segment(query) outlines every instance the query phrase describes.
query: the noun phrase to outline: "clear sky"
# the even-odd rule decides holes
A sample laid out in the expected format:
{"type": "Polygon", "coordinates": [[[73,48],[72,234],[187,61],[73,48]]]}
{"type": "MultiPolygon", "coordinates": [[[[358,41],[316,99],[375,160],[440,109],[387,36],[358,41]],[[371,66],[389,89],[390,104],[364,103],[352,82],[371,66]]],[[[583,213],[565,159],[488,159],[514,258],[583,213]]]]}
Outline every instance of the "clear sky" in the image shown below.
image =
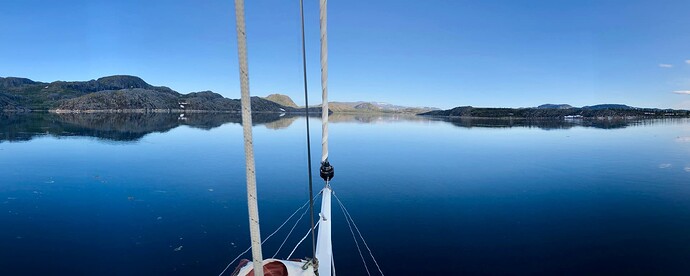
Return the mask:
{"type": "MultiPolygon", "coordinates": [[[[602,103],[620,103],[643,107],[690,108],[690,0],[670,1],[603,1],[438,0],[422,1],[394,0],[341,0],[329,2],[329,43],[330,99],[338,101],[383,101],[398,104],[447,108],[462,105],[520,107],[535,106],[544,103],[566,103],[578,106],[602,103]]],[[[182,93],[211,90],[232,98],[239,98],[234,7],[232,0],[108,0],[64,0],[60,1],[4,0],[0,9],[0,76],[19,76],[41,81],[86,80],[117,74],[138,75],[151,84],[168,86],[182,93]]],[[[303,104],[298,0],[246,0],[251,93],[262,96],[272,93],[288,94],[299,104],[303,104]]],[[[312,103],[320,102],[318,0],[305,0],[309,85],[312,103]]]]}

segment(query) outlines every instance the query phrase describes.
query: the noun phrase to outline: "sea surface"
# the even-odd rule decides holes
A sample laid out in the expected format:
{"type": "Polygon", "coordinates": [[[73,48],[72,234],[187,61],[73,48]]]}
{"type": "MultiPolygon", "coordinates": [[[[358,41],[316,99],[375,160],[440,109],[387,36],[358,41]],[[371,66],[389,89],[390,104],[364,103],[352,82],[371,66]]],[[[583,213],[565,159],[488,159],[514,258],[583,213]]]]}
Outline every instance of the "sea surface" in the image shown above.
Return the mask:
{"type": "MultiPolygon", "coordinates": [[[[405,116],[333,115],[330,126],[330,159],[336,171],[331,187],[351,215],[385,275],[631,275],[690,275],[690,119],[543,121],[505,120],[450,120],[405,116]]],[[[239,117],[226,114],[34,114],[0,114],[0,275],[217,275],[249,245],[242,129],[239,117]]],[[[267,114],[254,117],[254,143],[262,236],[266,237],[308,200],[305,118],[267,114]]],[[[332,222],[335,267],[339,275],[368,275],[345,219],[334,199],[332,222]]],[[[324,185],[318,174],[321,135],[320,118],[310,118],[315,189],[324,185]]],[[[276,257],[285,258],[309,229],[308,215],[301,220],[276,257]]],[[[273,257],[301,212],[263,246],[264,257],[273,257]]],[[[370,275],[380,275],[361,239],[359,243],[370,275]]],[[[308,238],[297,249],[293,257],[309,257],[311,242],[308,238]]]]}

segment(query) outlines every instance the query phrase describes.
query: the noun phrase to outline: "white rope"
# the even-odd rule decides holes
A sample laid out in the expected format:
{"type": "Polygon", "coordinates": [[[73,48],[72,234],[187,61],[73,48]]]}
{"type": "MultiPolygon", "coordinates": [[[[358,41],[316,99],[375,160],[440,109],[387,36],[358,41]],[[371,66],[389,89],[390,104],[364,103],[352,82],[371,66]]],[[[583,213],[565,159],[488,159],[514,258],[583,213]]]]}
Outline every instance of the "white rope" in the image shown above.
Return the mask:
{"type": "Polygon", "coordinates": [[[328,104],[328,63],[327,30],[327,0],[320,0],[320,18],[321,50],[320,54],[321,70],[322,101],[322,156],[321,161],[324,162],[328,160],[328,111],[329,113],[328,104]]]}
{"type": "Polygon", "coordinates": [[[261,243],[258,208],[253,147],[252,129],[251,106],[251,100],[249,88],[248,70],[244,8],[244,0],[235,0],[236,26],[240,80],[242,113],[242,119],[244,138],[245,159],[246,163],[247,191],[249,221],[253,262],[255,275],[263,275],[261,243]]]}
{"type": "MultiPolygon", "coordinates": [[[[307,202],[300,207],[287,218],[280,226],[263,241],[261,243],[262,245],[278,232],[279,232],[281,228],[287,224],[300,210],[306,207],[309,202],[308,200],[307,202]]],[[[243,255],[249,251],[252,247],[250,246],[231,261],[219,275],[220,276],[222,276],[232,264],[236,261],[243,255]]]]}
{"type": "Polygon", "coordinates": [[[362,253],[358,242],[353,230],[346,212],[344,206],[341,204],[339,204],[344,215],[345,216],[348,227],[352,235],[358,251],[362,261],[363,261],[364,267],[367,273],[367,275],[371,275],[368,269],[365,258],[364,258],[362,253]]]}
{"type": "Polygon", "coordinates": [[[333,195],[336,199],[344,212],[349,218],[359,235],[363,242],[370,255],[378,270],[382,276],[384,275],[372,252],[358,228],[355,223],[350,214],[347,210],[344,205],[334,193],[333,195]]]}
{"type": "Polygon", "coordinates": [[[305,209],[305,210],[302,214],[297,220],[285,238],[275,253],[271,258],[275,259],[278,254],[293,232],[296,227],[309,210],[310,209],[305,209]]]}
{"type": "MultiPolygon", "coordinates": [[[[301,243],[308,237],[312,230],[311,227],[302,239],[301,239],[293,249],[286,259],[287,260],[289,260],[301,243]]],[[[320,220],[315,224],[314,229],[317,229],[315,228],[319,226],[320,220]]]]}

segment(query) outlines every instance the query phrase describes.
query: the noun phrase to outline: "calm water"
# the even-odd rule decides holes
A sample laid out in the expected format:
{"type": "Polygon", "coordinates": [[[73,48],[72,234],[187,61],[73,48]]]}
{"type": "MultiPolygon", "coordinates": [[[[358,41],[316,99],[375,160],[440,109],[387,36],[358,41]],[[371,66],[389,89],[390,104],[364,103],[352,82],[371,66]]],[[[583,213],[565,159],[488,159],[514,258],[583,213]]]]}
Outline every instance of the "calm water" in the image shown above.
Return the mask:
{"type": "MultiPolygon", "coordinates": [[[[335,116],[330,127],[331,160],[336,170],[333,189],[348,208],[386,275],[533,274],[690,274],[690,120],[542,122],[480,120],[449,121],[402,117],[335,116]]],[[[218,275],[229,261],[249,245],[244,177],[244,157],[240,119],[229,115],[190,115],[184,119],[169,115],[5,115],[0,115],[0,275],[218,275]]],[[[256,117],[254,131],[262,231],[264,238],[307,199],[305,118],[256,117]]],[[[339,208],[333,207],[335,266],[341,275],[366,275],[351,235],[339,208]]],[[[309,228],[305,218],[278,256],[284,258],[309,228]]],[[[312,119],[314,160],[320,160],[320,120],[312,119]]],[[[272,256],[292,224],[264,245],[264,256],[272,256]]],[[[309,253],[308,239],[294,256],[303,257],[309,253]]],[[[369,270],[376,271],[369,259],[369,270]]]]}

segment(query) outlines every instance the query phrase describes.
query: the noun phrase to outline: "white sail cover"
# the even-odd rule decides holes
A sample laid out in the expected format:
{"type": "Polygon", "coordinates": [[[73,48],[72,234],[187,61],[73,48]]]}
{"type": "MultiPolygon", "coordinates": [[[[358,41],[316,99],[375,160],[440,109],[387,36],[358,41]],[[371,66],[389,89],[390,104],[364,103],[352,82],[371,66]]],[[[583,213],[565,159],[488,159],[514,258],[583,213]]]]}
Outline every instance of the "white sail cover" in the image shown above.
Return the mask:
{"type": "Polygon", "coordinates": [[[322,204],[321,208],[316,249],[316,257],[318,261],[318,268],[319,276],[332,276],[332,251],[331,228],[331,197],[332,191],[328,185],[322,191],[322,204]]]}
{"type": "MultiPolygon", "coordinates": [[[[264,273],[265,275],[278,276],[315,276],[312,265],[306,266],[306,270],[302,268],[305,267],[306,261],[290,261],[274,259],[267,259],[263,261],[264,273]]],[[[248,261],[245,265],[240,268],[238,273],[233,275],[244,276],[253,276],[253,263],[248,261]]]]}

